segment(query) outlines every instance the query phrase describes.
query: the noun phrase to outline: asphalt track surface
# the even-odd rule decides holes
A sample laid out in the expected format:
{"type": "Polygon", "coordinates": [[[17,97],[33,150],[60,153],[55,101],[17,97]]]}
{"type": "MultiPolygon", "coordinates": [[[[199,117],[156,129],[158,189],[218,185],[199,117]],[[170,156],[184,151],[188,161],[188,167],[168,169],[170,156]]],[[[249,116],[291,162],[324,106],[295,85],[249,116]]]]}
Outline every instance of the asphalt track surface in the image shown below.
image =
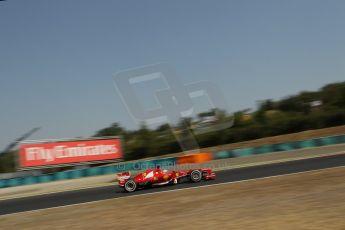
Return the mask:
{"type": "MultiPolygon", "coordinates": [[[[0,215],[49,208],[94,201],[98,201],[106,199],[123,197],[141,194],[145,194],[170,190],[180,189],[208,185],[252,179],[288,174],[321,169],[343,166],[345,166],[345,152],[344,154],[294,161],[265,165],[236,169],[220,171],[216,173],[217,177],[216,180],[206,181],[198,183],[185,183],[181,184],[155,188],[139,190],[133,193],[125,193],[123,190],[116,186],[109,186],[72,191],[36,196],[0,201],[0,215]]],[[[77,208],[81,206],[76,206],[77,208]]]]}

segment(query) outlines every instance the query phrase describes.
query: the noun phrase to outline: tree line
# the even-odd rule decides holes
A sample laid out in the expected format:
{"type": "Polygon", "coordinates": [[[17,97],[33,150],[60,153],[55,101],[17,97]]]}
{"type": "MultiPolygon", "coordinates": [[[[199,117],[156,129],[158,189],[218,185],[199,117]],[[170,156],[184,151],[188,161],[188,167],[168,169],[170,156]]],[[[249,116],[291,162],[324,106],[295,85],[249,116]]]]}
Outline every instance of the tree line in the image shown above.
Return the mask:
{"type": "MultiPolygon", "coordinates": [[[[286,134],[313,129],[317,129],[341,125],[345,124],[345,82],[326,85],[317,91],[309,92],[305,91],[276,101],[269,99],[260,102],[257,109],[253,112],[249,112],[245,110],[236,112],[230,115],[223,111],[218,111],[212,110],[198,115],[199,118],[210,116],[216,116],[219,123],[229,120],[234,116],[234,125],[229,128],[212,132],[212,131],[201,134],[196,134],[195,137],[200,147],[209,147],[217,145],[226,144],[271,136],[286,134]]],[[[98,131],[95,136],[123,136],[125,155],[126,160],[130,160],[156,156],[166,154],[180,152],[181,150],[176,140],[175,133],[171,130],[182,130],[176,135],[183,135],[183,131],[189,131],[193,133],[193,125],[192,118],[183,118],[173,129],[168,124],[164,124],[154,129],[150,129],[144,124],[137,130],[127,130],[119,124],[115,123],[98,131]]]]}
{"type": "MultiPolygon", "coordinates": [[[[176,135],[183,139],[184,135],[194,132],[205,118],[213,117],[213,123],[201,128],[206,132],[194,135],[198,143],[201,148],[249,140],[271,136],[286,134],[313,129],[317,129],[341,125],[345,125],[345,82],[340,82],[326,85],[317,91],[306,91],[277,100],[267,99],[258,103],[258,108],[254,111],[244,110],[229,114],[225,111],[217,110],[217,109],[198,114],[198,118],[184,118],[172,127],[168,124],[163,124],[156,128],[152,129],[143,124],[136,130],[129,130],[123,127],[118,123],[114,123],[97,131],[94,136],[121,136],[125,153],[125,160],[131,160],[157,156],[165,154],[175,153],[182,151],[176,139],[176,135]],[[221,123],[234,119],[234,124],[232,127],[215,131],[207,130],[209,126],[221,123]]],[[[14,171],[15,159],[13,152],[0,155],[0,172],[14,171]]]]}

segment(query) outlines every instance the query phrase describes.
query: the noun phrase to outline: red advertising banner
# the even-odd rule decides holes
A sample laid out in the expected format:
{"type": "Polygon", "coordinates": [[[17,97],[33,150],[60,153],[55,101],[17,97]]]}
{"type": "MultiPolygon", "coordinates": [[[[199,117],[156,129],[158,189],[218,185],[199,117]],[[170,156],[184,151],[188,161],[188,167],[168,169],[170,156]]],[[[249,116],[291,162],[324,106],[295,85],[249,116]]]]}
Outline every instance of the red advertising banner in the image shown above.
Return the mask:
{"type": "Polygon", "coordinates": [[[113,139],[94,139],[86,140],[64,141],[59,141],[44,143],[28,143],[22,144],[19,148],[19,161],[20,167],[34,167],[52,165],[67,164],[97,161],[112,160],[121,159],[123,155],[121,147],[121,140],[117,138],[113,139]]]}

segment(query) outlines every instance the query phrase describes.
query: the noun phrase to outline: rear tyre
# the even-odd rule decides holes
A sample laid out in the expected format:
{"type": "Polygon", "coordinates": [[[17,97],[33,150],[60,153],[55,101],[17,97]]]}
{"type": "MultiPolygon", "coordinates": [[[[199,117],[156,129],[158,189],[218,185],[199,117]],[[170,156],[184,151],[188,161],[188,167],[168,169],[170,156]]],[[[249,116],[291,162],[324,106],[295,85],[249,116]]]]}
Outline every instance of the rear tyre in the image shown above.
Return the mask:
{"type": "Polygon", "coordinates": [[[193,182],[200,182],[202,179],[202,173],[198,170],[193,170],[190,175],[190,180],[193,182]]]}
{"type": "Polygon", "coordinates": [[[137,186],[137,185],[133,180],[129,180],[125,183],[124,188],[126,192],[134,192],[136,190],[137,186]]]}

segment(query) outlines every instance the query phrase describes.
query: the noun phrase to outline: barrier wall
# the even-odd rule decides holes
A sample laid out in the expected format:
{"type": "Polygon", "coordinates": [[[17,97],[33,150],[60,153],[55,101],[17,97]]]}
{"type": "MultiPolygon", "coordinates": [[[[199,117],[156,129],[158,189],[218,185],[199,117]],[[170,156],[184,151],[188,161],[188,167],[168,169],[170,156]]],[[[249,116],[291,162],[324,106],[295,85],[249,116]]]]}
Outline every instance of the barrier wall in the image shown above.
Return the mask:
{"type": "Polygon", "coordinates": [[[133,162],[107,166],[95,167],[84,169],[65,171],[47,175],[23,177],[23,178],[4,179],[0,180],[0,188],[10,187],[55,181],[101,175],[113,174],[126,171],[133,171],[144,170],[150,168],[155,168],[158,164],[162,167],[173,166],[177,164],[198,163],[202,163],[214,159],[219,159],[239,157],[250,156],[260,154],[290,150],[323,146],[336,144],[345,143],[345,135],[341,135],[337,136],[333,136],[300,141],[260,146],[255,148],[246,148],[220,151],[213,153],[208,153],[192,154],[175,158],[176,157],[169,158],[146,161],[133,162]]]}
{"type": "Polygon", "coordinates": [[[237,157],[248,156],[273,152],[301,149],[308,148],[324,146],[329,145],[345,143],[345,135],[338,136],[334,136],[318,138],[300,141],[291,142],[268,145],[264,145],[259,147],[253,148],[246,148],[230,150],[224,150],[213,153],[213,159],[220,159],[237,157]]]}
{"type": "Polygon", "coordinates": [[[0,180],[0,188],[11,187],[23,185],[27,185],[55,181],[71,179],[75,179],[85,177],[102,175],[113,174],[125,171],[134,171],[143,170],[156,167],[157,166],[165,167],[172,166],[176,165],[176,158],[167,158],[163,159],[160,159],[140,162],[126,163],[115,165],[97,167],[59,172],[47,175],[35,176],[26,177],[20,178],[6,179],[0,180]]]}

